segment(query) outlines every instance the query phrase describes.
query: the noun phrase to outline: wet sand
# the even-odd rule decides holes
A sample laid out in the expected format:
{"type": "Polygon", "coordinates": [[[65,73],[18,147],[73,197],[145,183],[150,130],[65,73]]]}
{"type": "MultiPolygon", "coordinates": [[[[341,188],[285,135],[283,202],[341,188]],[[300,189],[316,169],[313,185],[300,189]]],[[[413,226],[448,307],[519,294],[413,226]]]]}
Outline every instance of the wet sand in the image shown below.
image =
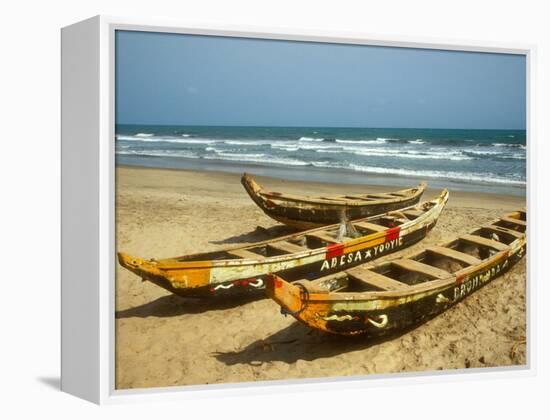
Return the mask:
{"type": "MultiPolygon", "coordinates": [[[[279,306],[269,299],[243,299],[228,301],[207,301],[175,296],[117,266],[116,299],[116,387],[120,389],[182,385],[326,377],[519,365],[526,364],[525,336],[526,332],[525,300],[526,262],[525,258],[509,271],[444,313],[419,326],[383,339],[351,338],[322,334],[280,314],[279,306]]],[[[256,207],[240,184],[240,175],[226,173],[120,167],[117,171],[117,249],[136,256],[160,258],[219,249],[225,246],[249,243],[267,239],[266,234],[255,228],[273,226],[277,224],[256,207]]],[[[454,237],[509,211],[526,206],[522,197],[451,191],[449,202],[434,230],[420,243],[391,256],[403,255],[454,237]]],[[[338,185],[287,181],[256,177],[259,182],[274,190],[314,194],[332,194],[388,191],[401,188],[392,186],[338,185]]],[[[427,189],[422,199],[432,199],[440,191],[427,189]]]]}

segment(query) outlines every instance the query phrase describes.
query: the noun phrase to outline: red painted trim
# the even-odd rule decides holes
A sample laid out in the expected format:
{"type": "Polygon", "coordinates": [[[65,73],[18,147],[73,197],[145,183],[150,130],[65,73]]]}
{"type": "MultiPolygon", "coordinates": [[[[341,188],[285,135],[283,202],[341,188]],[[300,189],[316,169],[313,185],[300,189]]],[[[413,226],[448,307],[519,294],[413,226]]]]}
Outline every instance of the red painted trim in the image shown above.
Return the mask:
{"type": "Polygon", "coordinates": [[[344,248],[344,244],[335,244],[327,247],[327,250],[325,258],[328,259],[335,257],[341,256],[343,253],[344,248]]]}
{"type": "Polygon", "coordinates": [[[385,241],[390,241],[399,238],[400,230],[400,226],[392,228],[386,230],[385,233],[385,241]]]}

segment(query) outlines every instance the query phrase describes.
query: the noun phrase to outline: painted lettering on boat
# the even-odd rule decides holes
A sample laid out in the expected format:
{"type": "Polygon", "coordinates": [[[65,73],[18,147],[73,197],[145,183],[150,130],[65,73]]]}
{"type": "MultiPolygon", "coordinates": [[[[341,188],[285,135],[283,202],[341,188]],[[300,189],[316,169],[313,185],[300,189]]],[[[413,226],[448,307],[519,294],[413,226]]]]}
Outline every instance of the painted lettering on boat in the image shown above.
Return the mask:
{"type": "Polygon", "coordinates": [[[456,285],[454,289],[454,300],[460,299],[468,295],[499,274],[503,270],[507,267],[509,263],[507,259],[502,262],[496,264],[490,268],[456,285]]]}
{"type": "Polygon", "coordinates": [[[403,245],[403,238],[399,237],[367,249],[335,256],[333,252],[327,252],[326,258],[321,267],[320,271],[326,270],[353,264],[355,265],[361,262],[366,262],[398,247],[403,245]]]}

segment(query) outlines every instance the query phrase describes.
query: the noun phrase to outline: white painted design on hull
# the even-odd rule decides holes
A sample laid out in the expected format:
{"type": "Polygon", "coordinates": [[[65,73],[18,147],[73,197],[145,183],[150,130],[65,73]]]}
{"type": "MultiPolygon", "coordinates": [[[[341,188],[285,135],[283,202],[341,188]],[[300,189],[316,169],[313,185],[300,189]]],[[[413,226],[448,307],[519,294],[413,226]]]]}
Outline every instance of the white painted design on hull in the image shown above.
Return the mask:
{"type": "Polygon", "coordinates": [[[436,303],[440,304],[441,303],[446,303],[450,302],[450,299],[449,299],[442,294],[441,293],[437,295],[436,299],[436,303]]]}
{"type": "Polygon", "coordinates": [[[223,285],[225,284],[220,284],[216,286],[215,285],[214,290],[225,289],[229,289],[235,286],[233,284],[223,285]]]}
{"type": "Polygon", "coordinates": [[[330,315],[332,316],[320,317],[325,321],[340,321],[353,320],[353,317],[350,315],[344,315],[340,316],[336,315],[330,315]]]}
{"type": "Polygon", "coordinates": [[[264,283],[262,279],[258,279],[254,282],[249,282],[249,285],[255,288],[260,288],[264,286],[264,283]]]}
{"type": "Polygon", "coordinates": [[[388,316],[384,314],[383,314],[379,316],[379,322],[372,320],[374,319],[368,318],[368,322],[375,326],[375,327],[380,328],[380,329],[385,327],[388,323],[388,316]]]}

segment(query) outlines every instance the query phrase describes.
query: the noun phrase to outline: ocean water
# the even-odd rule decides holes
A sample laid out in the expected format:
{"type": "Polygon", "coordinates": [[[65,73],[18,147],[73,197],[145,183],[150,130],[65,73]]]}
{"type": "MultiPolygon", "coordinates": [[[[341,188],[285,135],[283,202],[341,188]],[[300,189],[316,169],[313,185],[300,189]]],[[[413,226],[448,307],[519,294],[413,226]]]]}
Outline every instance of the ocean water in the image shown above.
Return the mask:
{"type": "Polygon", "coordinates": [[[524,130],[399,129],[361,128],[269,127],[169,126],[116,125],[116,164],[168,168],[200,169],[233,172],[247,171],[256,174],[291,179],[339,183],[411,185],[420,180],[427,180],[432,187],[448,187],[456,190],[490,192],[524,195],[526,186],[526,134],[524,130]]]}

